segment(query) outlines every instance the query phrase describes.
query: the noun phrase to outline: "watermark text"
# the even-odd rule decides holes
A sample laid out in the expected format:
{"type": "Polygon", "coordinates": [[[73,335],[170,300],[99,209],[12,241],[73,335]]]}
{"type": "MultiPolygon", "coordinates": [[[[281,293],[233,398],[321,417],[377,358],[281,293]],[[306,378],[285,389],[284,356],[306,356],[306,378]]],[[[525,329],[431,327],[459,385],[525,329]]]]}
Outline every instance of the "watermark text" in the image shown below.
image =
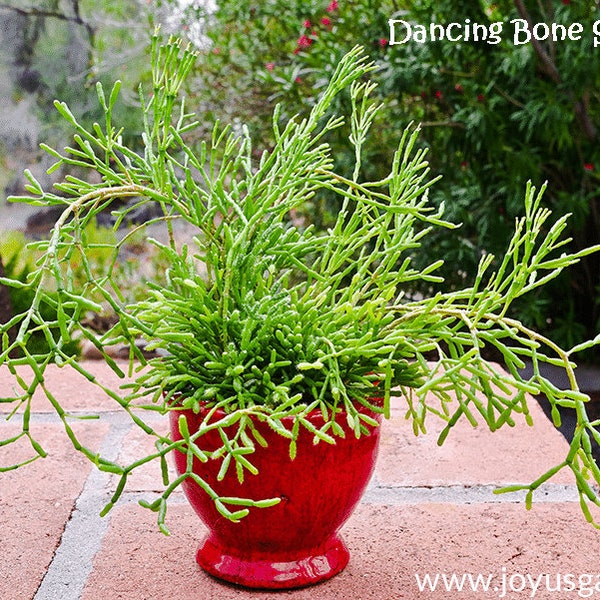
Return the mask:
{"type": "Polygon", "coordinates": [[[483,42],[493,45],[499,44],[503,39],[510,39],[514,45],[518,46],[536,41],[569,42],[577,42],[582,40],[585,35],[592,35],[594,49],[600,45],[600,20],[595,21],[591,27],[591,32],[586,32],[583,24],[576,22],[567,25],[556,23],[549,24],[544,22],[529,23],[526,19],[513,19],[508,23],[501,21],[486,23],[479,23],[466,19],[462,22],[420,24],[400,19],[389,19],[389,45],[400,45],[412,42],[423,44],[428,42],[445,41],[453,43],[462,42],[483,42]]]}
{"type": "Polygon", "coordinates": [[[528,573],[508,572],[504,566],[499,574],[467,573],[415,573],[415,580],[419,593],[425,595],[429,592],[469,592],[494,593],[499,598],[513,598],[516,592],[526,598],[535,598],[538,593],[556,593],[562,600],[565,593],[571,594],[571,597],[588,598],[596,595],[600,596],[600,574],[577,574],[569,573],[541,574],[533,575],[528,573]]]}

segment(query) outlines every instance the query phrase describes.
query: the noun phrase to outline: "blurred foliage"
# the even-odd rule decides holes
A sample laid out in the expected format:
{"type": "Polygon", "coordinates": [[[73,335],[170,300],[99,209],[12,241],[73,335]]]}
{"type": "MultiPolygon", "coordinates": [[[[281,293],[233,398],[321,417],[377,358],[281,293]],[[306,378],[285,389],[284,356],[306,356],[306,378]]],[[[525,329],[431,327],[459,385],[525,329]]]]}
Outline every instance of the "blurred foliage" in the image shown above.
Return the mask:
{"type": "MultiPolygon", "coordinates": [[[[437,205],[445,203],[447,218],[463,224],[459,231],[442,231],[430,236],[419,251],[424,265],[431,256],[445,256],[445,289],[455,289],[474,279],[481,254],[500,254],[522,210],[526,181],[549,182],[546,201],[556,214],[573,213],[570,232],[573,251],[600,241],[598,178],[600,163],[597,128],[599,121],[600,50],[594,48],[593,22],[600,17],[595,0],[522,2],[518,0],[431,0],[279,1],[221,0],[215,11],[205,11],[198,1],[188,8],[185,28],[204,34],[207,41],[193,89],[198,106],[211,121],[217,118],[233,124],[248,123],[259,150],[272,145],[267,118],[274,102],[284,102],[283,119],[294,113],[306,114],[344,53],[356,44],[364,45],[379,65],[378,93],[385,106],[373,130],[377,144],[372,144],[363,168],[364,178],[375,178],[388,165],[400,131],[411,120],[422,124],[421,142],[430,148],[429,159],[434,173],[444,175],[432,198],[437,205]],[[465,24],[503,22],[500,44],[490,44],[487,40],[410,42],[391,45],[389,19],[402,19],[415,24],[458,22],[464,30],[465,24]],[[581,40],[514,44],[512,19],[527,18],[533,23],[583,24],[581,40]]],[[[533,297],[514,306],[516,316],[568,346],[598,332],[600,269],[598,257],[591,256],[533,297]]],[[[328,140],[334,148],[339,169],[351,164],[351,150],[345,131],[328,140]]],[[[308,208],[308,216],[327,226],[329,208],[323,198],[308,208]]]]}
{"type": "MultiPolygon", "coordinates": [[[[301,0],[281,1],[220,0],[217,6],[205,1],[153,0],[118,0],[100,5],[92,0],[6,0],[3,11],[21,27],[20,76],[14,95],[34,93],[45,129],[43,137],[55,146],[64,134],[51,101],[60,96],[89,124],[98,119],[94,82],[121,79],[123,103],[114,121],[131,133],[125,144],[138,148],[141,125],[134,120],[138,83],[148,78],[146,57],[151,26],[160,21],[166,33],[187,34],[203,52],[188,93],[204,127],[198,128],[198,137],[209,133],[217,119],[238,129],[248,123],[257,153],[273,145],[269,120],[275,102],[283,102],[282,120],[296,113],[307,114],[342,56],[355,44],[362,44],[380,67],[378,95],[385,105],[373,126],[373,140],[363,163],[362,177],[374,179],[383,173],[405,125],[412,121],[422,124],[421,143],[430,148],[429,159],[434,173],[444,176],[433,192],[435,205],[445,202],[446,217],[463,225],[458,231],[440,231],[427,237],[416,258],[426,264],[429,256],[445,256],[445,289],[456,289],[473,280],[481,254],[501,254],[517,216],[521,215],[526,181],[549,182],[545,200],[556,214],[572,213],[570,234],[574,251],[598,242],[600,227],[598,184],[600,153],[598,146],[600,49],[595,48],[593,24],[600,16],[596,0],[498,0],[301,0]],[[414,24],[481,23],[503,22],[502,42],[441,40],[390,45],[389,19],[402,19],[414,24]],[[532,23],[583,24],[581,39],[514,45],[512,19],[527,17],[532,23]]],[[[592,255],[533,297],[514,305],[514,315],[569,347],[599,331],[600,259],[592,255]]],[[[328,227],[337,208],[334,199],[323,196],[299,210],[296,217],[328,227]]],[[[353,158],[347,130],[339,129],[330,137],[339,170],[349,169],[353,158]]]]}
{"type": "MultiPolygon", "coordinates": [[[[124,302],[135,302],[146,297],[148,278],[160,286],[165,281],[166,259],[146,242],[144,227],[131,228],[117,235],[112,228],[99,226],[93,220],[83,231],[81,243],[85,243],[87,256],[95,277],[100,280],[110,272],[115,284],[115,293],[119,294],[124,302]]],[[[0,250],[6,278],[25,283],[44,257],[44,251],[39,249],[40,243],[29,240],[22,232],[0,232],[0,250]]],[[[83,288],[88,275],[77,244],[69,261],[64,266],[64,271],[76,288],[83,288]]],[[[31,287],[9,286],[8,290],[13,314],[21,314],[31,305],[35,291],[31,287]]],[[[99,292],[93,299],[105,308],[104,313],[90,315],[89,325],[92,329],[103,330],[111,326],[113,317],[112,311],[99,292]]],[[[45,321],[56,324],[49,329],[56,340],[60,334],[52,289],[42,305],[41,313],[45,321]]],[[[49,347],[44,333],[41,329],[29,339],[28,350],[31,354],[45,354],[49,347]]],[[[66,348],[66,353],[72,355],[80,354],[79,342],[70,342],[66,348]]]]}
{"type": "MultiPolygon", "coordinates": [[[[36,262],[39,257],[36,253],[28,248],[26,239],[21,233],[11,232],[0,235],[0,255],[3,261],[5,277],[16,280],[22,283],[26,283],[30,274],[36,270],[36,262]]],[[[57,314],[51,294],[47,301],[40,304],[40,313],[46,321],[53,325],[45,331],[39,330],[31,336],[27,349],[31,354],[44,353],[48,352],[50,345],[46,336],[51,335],[56,341],[60,336],[60,331],[57,321],[57,314]]],[[[35,295],[35,290],[28,287],[16,287],[12,286],[8,288],[11,306],[13,313],[18,314],[26,310],[31,305],[35,295]]],[[[65,353],[71,356],[79,354],[79,344],[75,342],[69,342],[65,348],[65,353]]]]}

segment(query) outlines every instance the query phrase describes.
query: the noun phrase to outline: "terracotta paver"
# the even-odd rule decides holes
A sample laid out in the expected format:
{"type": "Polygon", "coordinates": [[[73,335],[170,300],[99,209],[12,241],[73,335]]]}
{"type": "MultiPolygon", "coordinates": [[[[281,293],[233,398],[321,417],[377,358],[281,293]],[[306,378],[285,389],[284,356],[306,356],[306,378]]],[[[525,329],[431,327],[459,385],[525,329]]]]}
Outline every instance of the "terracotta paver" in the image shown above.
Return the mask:
{"type": "MultiPolygon", "coordinates": [[[[527,425],[521,415],[517,415],[515,427],[505,426],[496,432],[490,432],[485,423],[475,428],[465,419],[458,421],[441,446],[437,446],[437,439],[445,424],[439,419],[429,418],[427,422],[427,434],[415,436],[410,422],[404,419],[400,401],[395,399],[395,408],[392,421],[384,421],[379,457],[376,474],[380,483],[413,486],[466,485],[505,485],[509,483],[530,483],[547,470],[563,461],[568,451],[566,441],[560,432],[551,425],[537,402],[533,398],[529,403],[533,426],[527,425]]],[[[564,469],[551,480],[556,483],[574,483],[574,477],[564,469]]]]}
{"type": "MultiPolygon", "coordinates": [[[[350,563],[342,573],[331,580],[314,587],[285,592],[274,592],[242,590],[216,581],[199,569],[194,562],[195,545],[205,529],[184,505],[173,507],[169,521],[172,536],[166,537],[156,531],[152,517],[139,508],[131,506],[118,509],[83,595],[83,600],[143,600],[160,600],[164,598],[233,600],[238,598],[313,600],[348,598],[360,600],[413,600],[421,597],[415,575],[451,573],[494,576],[491,586],[501,588],[491,595],[465,590],[452,594],[444,590],[422,594],[427,598],[485,598],[501,596],[503,575],[517,590],[521,585],[520,575],[533,577],[535,582],[541,574],[571,574],[578,576],[598,573],[599,534],[582,521],[575,504],[540,505],[527,512],[520,504],[459,506],[444,504],[396,506],[362,504],[343,529],[351,555],[350,563]]],[[[539,588],[534,598],[561,600],[570,596],[539,588]]],[[[556,588],[556,582],[551,577],[549,589],[556,588]]],[[[507,598],[531,597],[525,593],[507,598]]]]}
{"type": "MultiPolygon", "coordinates": [[[[0,474],[0,598],[8,600],[26,600],[32,598],[51,561],[64,529],[91,469],[90,463],[81,456],[74,453],[61,425],[54,424],[44,424],[43,445],[49,454],[48,459],[39,459],[26,467],[0,474]]],[[[105,426],[75,425],[75,432],[91,446],[98,447],[103,436],[107,430],[105,426]]],[[[11,458],[18,462],[33,456],[27,444],[19,444],[11,447],[11,458]]],[[[13,431],[17,433],[14,427],[0,426],[1,437],[13,431]]]]}
{"type": "MultiPolygon", "coordinates": [[[[78,412],[94,412],[111,411],[119,408],[116,402],[107,396],[98,386],[91,383],[82,376],[69,367],[60,368],[55,365],[49,365],[45,373],[47,387],[66,411],[78,412]]],[[[116,391],[127,381],[127,377],[121,378],[102,361],[86,363],[86,368],[92,372],[100,383],[116,391]]],[[[52,412],[53,408],[42,391],[38,390],[34,397],[34,411],[39,412],[52,412]]],[[[1,367],[0,372],[0,392],[14,388],[14,381],[7,368],[1,367]]],[[[17,368],[18,373],[28,385],[33,379],[32,370],[25,366],[17,368]]],[[[127,376],[127,362],[118,362],[123,372],[127,376]]],[[[8,405],[0,404],[0,414],[9,410],[8,405]]]]}
{"type": "MultiPolygon", "coordinates": [[[[117,483],[113,476],[98,476],[85,460],[73,453],[68,439],[44,398],[36,398],[31,428],[55,460],[40,460],[20,470],[0,474],[0,600],[165,600],[227,600],[235,598],[321,600],[340,598],[387,600],[429,598],[536,598],[561,599],[585,597],[590,584],[594,595],[600,595],[597,559],[600,549],[600,532],[585,522],[573,492],[572,477],[563,473],[554,481],[571,493],[571,498],[538,496],[529,512],[516,497],[503,496],[500,504],[491,492],[492,485],[528,482],[565,457],[568,445],[532,399],[530,405],[535,424],[532,429],[522,422],[494,434],[459,423],[441,448],[435,444],[439,426],[430,421],[428,435],[415,438],[399,403],[394,406],[392,419],[383,423],[380,455],[374,478],[363,500],[342,531],[352,556],[348,567],[332,580],[311,588],[273,593],[240,589],[214,580],[196,567],[195,550],[205,530],[181,494],[175,496],[166,520],[172,534],[168,538],[157,530],[156,515],[136,504],[140,497],[151,498],[162,489],[156,464],[142,467],[132,478],[123,499],[104,520],[97,515],[117,483]],[[467,589],[446,591],[442,577],[484,576],[491,586],[487,592],[467,589]],[[419,591],[418,578],[427,575],[438,580],[438,589],[419,591]],[[538,585],[532,597],[532,583],[538,585]]],[[[47,384],[69,411],[100,414],[97,421],[73,422],[79,436],[90,448],[99,448],[127,464],[152,448],[152,440],[132,428],[128,418],[116,412],[114,402],[68,370],[49,369],[47,384]]],[[[30,456],[26,443],[0,450],[0,465],[30,456]]],[[[122,383],[102,363],[89,362],[86,366],[111,386],[122,383]]],[[[0,434],[4,437],[18,430],[0,414],[0,434]]],[[[167,426],[157,415],[151,423],[158,428],[167,426]]],[[[0,369],[0,387],[7,384],[7,374],[0,369]]]]}

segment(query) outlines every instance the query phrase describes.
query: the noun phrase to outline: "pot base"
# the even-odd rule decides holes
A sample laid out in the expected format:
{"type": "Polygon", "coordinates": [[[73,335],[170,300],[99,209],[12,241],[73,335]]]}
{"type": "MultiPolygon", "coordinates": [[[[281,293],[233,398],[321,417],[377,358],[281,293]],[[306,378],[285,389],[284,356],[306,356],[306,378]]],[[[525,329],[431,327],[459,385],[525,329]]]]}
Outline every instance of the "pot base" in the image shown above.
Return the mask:
{"type": "Polygon", "coordinates": [[[249,553],[243,556],[233,556],[210,535],[201,543],[196,555],[196,561],[207,573],[225,581],[252,588],[273,589],[287,589],[312,585],[332,577],[338,573],[348,564],[349,552],[342,538],[336,533],[320,548],[309,550],[301,556],[282,560],[281,553],[275,553],[279,558],[269,556],[268,552],[249,553]]]}

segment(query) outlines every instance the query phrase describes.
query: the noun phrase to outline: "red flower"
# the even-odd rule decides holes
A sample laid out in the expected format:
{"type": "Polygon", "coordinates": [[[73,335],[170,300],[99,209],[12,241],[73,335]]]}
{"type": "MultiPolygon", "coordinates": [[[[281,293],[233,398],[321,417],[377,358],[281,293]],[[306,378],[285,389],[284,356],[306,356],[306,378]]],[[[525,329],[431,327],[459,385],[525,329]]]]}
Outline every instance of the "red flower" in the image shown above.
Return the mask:
{"type": "Polygon", "coordinates": [[[459,93],[463,93],[463,88],[461,84],[456,84],[455,87],[455,91],[459,93]]]}
{"type": "Polygon", "coordinates": [[[428,96],[427,95],[425,91],[422,91],[420,94],[421,98],[424,99],[428,96]]]}
{"type": "Polygon", "coordinates": [[[480,102],[484,102],[485,100],[485,96],[482,94],[478,94],[477,99],[480,102]]]}
{"type": "Polygon", "coordinates": [[[322,26],[323,25],[327,27],[331,25],[331,20],[326,16],[321,19],[322,26]]]}
{"type": "Polygon", "coordinates": [[[298,48],[302,49],[303,48],[307,48],[312,44],[312,40],[305,34],[304,34],[299,37],[297,44],[298,48]]]}
{"type": "Polygon", "coordinates": [[[589,171],[593,171],[594,169],[594,165],[591,163],[586,163],[583,165],[585,170],[589,171]]]}
{"type": "Polygon", "coordinates": [[[308,19],[307,19],[303,22],[303,26],[306,28],[310,28],[311,26],[311,21],[308,19]]]}
{"type": "Polygon", "coordinates": [[[336,11],[338,8],[338,4],[337,0],[332,0],[326,9],[326,11],[331,13],[332,12],[336,11]]]}
{"type": "Polygon", "coordinates": [[[275,63],[271,62],[269,62],[265,64],[265,67],[267,70],[272,72],[273,71],[275,67],[275,63]]]}
{"type": "Polygon", "coordinates": [[[569,5],[571,4],[571,0],[562,0],[562,4],[565,5],[569,5]]]}
{"type": "Polygon", "coordinates": [[[380,47],[384,47],[387,46],[388,42],[389,41],[385,38],[381,38],[379,41],[379,43],[380,47]]]}
{"type": "Polygon", "coordinates": [[[441,91],[440,90],[436,90],[434,93],[435,97],[439,99],[443,98],[443,95],[441,91]]]}
{"type": "Polygon", "coordinates": [[[300,78],[299,76],[295,78],[295,83],[299,84],[303,83],[302,82],[301,76],[300,78]]]}

